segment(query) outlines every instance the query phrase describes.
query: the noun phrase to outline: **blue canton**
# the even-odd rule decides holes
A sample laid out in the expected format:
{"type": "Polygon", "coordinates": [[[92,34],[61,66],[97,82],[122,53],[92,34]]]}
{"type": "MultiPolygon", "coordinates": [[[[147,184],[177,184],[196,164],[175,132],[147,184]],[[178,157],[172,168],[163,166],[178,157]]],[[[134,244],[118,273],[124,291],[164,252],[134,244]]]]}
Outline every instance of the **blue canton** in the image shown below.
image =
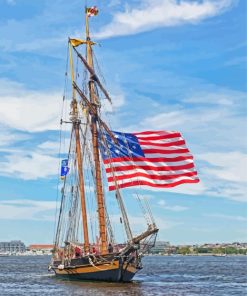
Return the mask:
{"type": "Polygon", "coordinates": [[[118,142],[118,144],[116,144],[110,136],[109,134],[104,133],[103,136],[105,140],[105,141],[100,140],[100,148],[103,159],[115,158],[122,157],[144,157],[144,154],[138,142],[138,140],[136,136],[132,134],[128,133],[124,133],[118,132],[113,131],[112,133],[114,134],[118,142]]]}

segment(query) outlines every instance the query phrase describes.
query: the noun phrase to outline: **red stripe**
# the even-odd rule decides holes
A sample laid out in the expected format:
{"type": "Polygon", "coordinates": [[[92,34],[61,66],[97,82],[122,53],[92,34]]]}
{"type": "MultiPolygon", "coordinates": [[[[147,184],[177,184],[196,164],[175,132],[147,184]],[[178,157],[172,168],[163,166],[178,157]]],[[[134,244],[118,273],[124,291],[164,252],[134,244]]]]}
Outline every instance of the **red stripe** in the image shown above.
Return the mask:
{"type": "Polygon", "coordinates": [[[123,175],[119,176],[111,177],[107,178],[108,180],[108,182],[112,182],[122,180],[129,179],[137,177],[145,177],[150,179],[151,180],[169,180],[181,177],[189,177],[196,176],[197,174],[197,172],[189,172],[181,174],[165,175],[160,176],[156,175],[152,175],[139,172],[135,172],[137,173],[123,175]]]}
{"type": "Polygon", "coordinates": [[[193,156],[177,156],[179,157],[169,158],[164,158],[166,157],[158,158],[154,158],[136,157],[131,158],[129,157],[124,157],[105,159],[103,160],[104,164],[115,163],[117,162],[130,161],[134,163],[136,161],[149,161],[154,163],[157,162],[172,162],[189,160],[193,160],[193,156]]]}
{"type": "Polygon", "coordinates": [[[176,146],[185,145],[185,141],[183,140],[178,141],[174,142],[164,143],[156,143],[148,141],[144,141],[139,139],[138,141],[140,145],[148,145],[152,146],[165,147],[176,146]]]}
{"type": "MultiPolygon", "coordinates": [[[[143,185],[160,188],[169,188],[174,187],[181,184],[190,183],[198,183],[199,181],[199,179],[195,179],[197,180],[181,180],[173,183],[167,184],[154,184],[147,181],[137,181],[129,182],[124,184],[120,184],[119,183],[118,188],[124,188],[134,186],[139,186],[143,185]]],[[[109,191],[111,191],[116,189],[117,188],[113,185],[114,186],[109,186],[109,191]]]]}
{"type": "Polygon", "coordinates": [[[138,135],[148,135],[153,134],[151,135],[156,134],[165,134],[165,135],[169,134],[178,133],[177,131],[171,132],[170,133],[163,131],[145,131],[143,132],[139,132],[133,133],[131,134],[138,135]]]}
{"type": "Polygon", "coordinates": [[[121,171],[125,171],[139,169],[147,170],[160,171],[170,171],[188,169],[194,168],[194,164],[193,163],[189,163],[189,164],[177,166],[169,166],[159,167],[144,165],[143,166],[134,164],[132,165],[120,166],[118,167],[106,168],[106,173],[112,173],[112,171],[117,172],[121,171]]]}
{"type": "Polygon", "coordinates": [[[137,135],[138,140],[160,140],[174,138],[181,137],[181,134],[179,133],[173,133],[175,134],[161,135],[154,136],[142,137],[138,137],[137,135]]]}
{"type": "Polygon", "coordinates": [[[145,154],[149,154],[147,153],[151,154],[154,153],[152,154],[159,153],[167,154],[182,153],[186,153],[191,152],[187,149],[183,148],[181,149],[168,150],[158,149],[143,149],[143,151],[145,154]]]}

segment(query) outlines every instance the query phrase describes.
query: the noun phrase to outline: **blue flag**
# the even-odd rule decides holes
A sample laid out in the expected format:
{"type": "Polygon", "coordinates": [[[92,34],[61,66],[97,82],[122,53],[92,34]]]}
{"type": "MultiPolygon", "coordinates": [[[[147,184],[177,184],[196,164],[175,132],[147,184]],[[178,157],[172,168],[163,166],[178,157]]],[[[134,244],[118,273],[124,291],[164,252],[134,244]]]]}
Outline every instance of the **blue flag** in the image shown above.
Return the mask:
{"type": "Polygon", "coordinates": [[[62,159],[61,166],[61,179],[64,179],[67,174],[68,174],[69,170],[68,163],[68,159],[64,159],[63,161],[62,159]]]}

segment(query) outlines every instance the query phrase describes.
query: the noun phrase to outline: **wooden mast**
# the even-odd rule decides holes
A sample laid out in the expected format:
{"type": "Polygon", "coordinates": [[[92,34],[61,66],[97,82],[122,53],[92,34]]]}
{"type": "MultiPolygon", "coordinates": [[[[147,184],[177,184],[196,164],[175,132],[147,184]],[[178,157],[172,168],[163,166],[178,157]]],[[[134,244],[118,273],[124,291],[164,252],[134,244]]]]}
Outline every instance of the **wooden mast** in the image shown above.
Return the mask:
{"type": "MultiPolygon", "coordinates": [[[[77,101],[75,97],[75,89],[73,88],[71,107],[71,113],[72,117],[73,129],[75,133],[76,147],[76,157],[78,170],[79,184],[79,188],[81,203],[81,207],[82,219],[83,227],[84,247],[84,251],[87,253],[89,250],[89,238],[88,234],[87,215],[86,209],[85,192],[84,186],[83,165],[81,149],[80,132],[80,121],[78,118],[78,106],[77,101]]],[[[70,63],[72,82],[72,86],[74,83],[74,71],[72,55],[72,48],[71,44],[69,44],[70,54],[70,63]]]]}
{"type": "MultiPolygon", "coordinates": [[[[101,175],[101,170],[99,154],[98,137],[97,125],[98,115],[98,107],[99,103],[95,91],[95,87],[93,78],[91,75],[89,82],[90,101],[95,107],[96,113],[91,115],[91,127],[93,147],[93,151],[95,167],[96,185],[96,189],[98,209],[99,228],[99,232],[101,243],[101,253],[103,254],[107,253],[107,246],[106,223],[106,219],[104,199],[103,192],[102,180],[101,175]]],[[[87,62],[90,67],[94,69],[92,53],[92,44],[89,33],[89,28],[88,15],[86,10],[86,34],[87,56],[87,62]]]]}

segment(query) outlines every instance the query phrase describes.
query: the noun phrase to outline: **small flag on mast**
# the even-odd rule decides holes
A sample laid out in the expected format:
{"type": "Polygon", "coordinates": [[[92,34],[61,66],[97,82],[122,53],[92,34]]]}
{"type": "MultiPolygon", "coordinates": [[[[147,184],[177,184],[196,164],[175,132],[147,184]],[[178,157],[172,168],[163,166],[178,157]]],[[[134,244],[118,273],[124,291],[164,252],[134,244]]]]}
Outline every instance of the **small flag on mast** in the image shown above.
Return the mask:
{"type": "Polygon", "coordinates": [[[96,16],[98,13],[99,12],[97,7],[95,6],[91,7],[87,7],[86,10],[86,14],[89,16],[87,17],[96,16]]]}
{"type": "Polygon", "coordinates": [[[68,163],[68,159],[64,159],[63,161],[62,159],[61,166],[61,179],[64,179],[67,174],[68,174],[69,170],[68,163]]]}

